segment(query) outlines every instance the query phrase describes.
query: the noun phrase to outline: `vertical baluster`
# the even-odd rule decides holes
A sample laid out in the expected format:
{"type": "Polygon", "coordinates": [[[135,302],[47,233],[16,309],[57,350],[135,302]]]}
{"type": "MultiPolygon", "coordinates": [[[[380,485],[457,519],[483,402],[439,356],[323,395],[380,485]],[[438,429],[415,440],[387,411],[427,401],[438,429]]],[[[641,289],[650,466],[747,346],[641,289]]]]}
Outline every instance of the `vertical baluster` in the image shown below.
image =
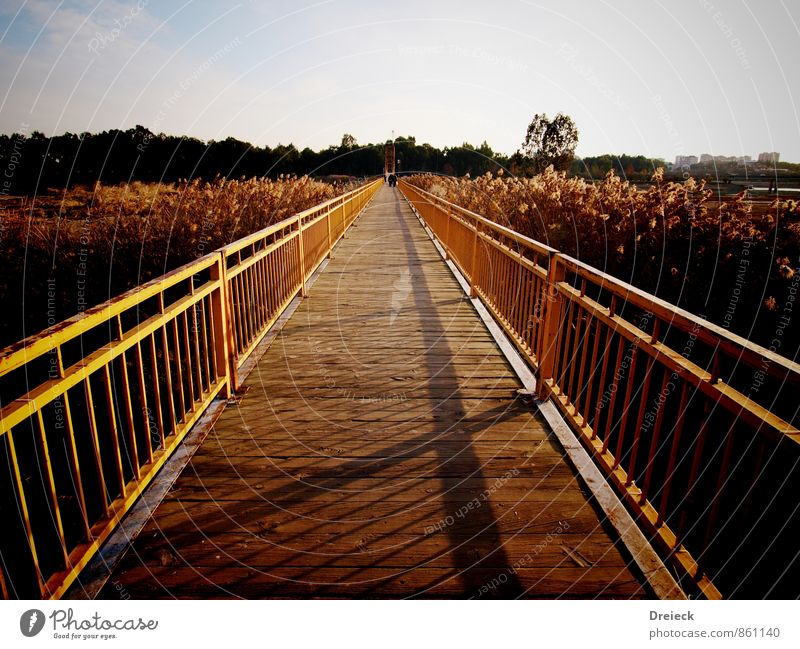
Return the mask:
{"type": "Polygon", "coordinates": [[[182,337],[183,349],[186,351],[183,358],[185,366],[185,374],[188,387],[187,412],[194,411],[194,402],[200,397],[197,397],[194,382],[193,370],[196,365],[192,356],[192,347],[190,341],[190,336],[188,323],[189,317],[189,311],[188,309],[176,315],[176,323],[179,319],[182,324],[183,335],[182,337]]]}
{"type": "Polygon", "coordinates": [[[443,238],[440,238],[445,255],[445,260],[449,259],[450,255],[450,225],[452,218],[452,208],[448,205],[444,214],[445,222],[443,238]]]}
{"type": "Polygon", "coordinates": [[[49,502],[51,519],[58,537],[61,553],[60,561],[63,568],[68,568],[69,564],[67,542],[65,537],[62,518],[54,476],[44,422],[41,410],[37,410],[36,416],[37,426],[34,434],[44,465],[44,477],[46,481],[46,492],[49,502]]]}
{"type": "Polygon", "coordinates": [[[229,317],[228,302],[229,285],[226,272],[226,258],[224,253],[221,253],[218,263],[211,267],[211,279],[218,284],[218,288],[212,292],[210,300],[211,304],[210,314],[212,322],[211,332],[212,331],[215,372],[218,378],[224,378],[226,385],[223,395],[230,399],[237,387],[235,348],[232,341],[231,322],[229,317]]]}
{"type": "MultiPolygon", "coordinates": [[[[194,332],[193,340],[194,354],[192,361],[194,368],[194,372],[195,390],[198,402],[202,401],[203,394],[202,369],[202,363],[200,349],[200,343],[199,339],[200,335],[197,310],[200,304],[195,303],[192,308],[192,316],[194,332]]],[[[188,347],[189,340],[186,342],[188,347]]],[[[191,359],[191,354],[188,355],[191,359]]]]}
{"type": "Polygon", "coordinates": [[[243,270],[234,277],[234,289],[238,306],[237,311],[237,319],[240,324],[241,342],[239,349],[239,354],[243,354],[251,339],[250,324],[244,289],[243,286],[245,279],[246,270],[243,270]]]}
{"type": "Polygon", "coordinates": [[[291,261],[296,258],[294,247],[295,243],[293,239],[288,239],[281,248],[281,254],[279,262],[275,269],[283,285],[280,295],[281,300],[277,307],[280,308],[280,306],[287,297],[293,293],[296,286],[296,271],[295,264],[291,261]]]}
{"type": "Polygon", "coordinates": [[[517,262],[516,258],[508,257],[507,261],[509,268],[508,274],[509,284],[506,299],[506,305],[505,309],[506,317],[509,327],[516,331],[515,324],[519,293],[519,271],[520,267],[517,262]]]}
{"type": "MultiPolygon", "coordinates": [[[[586,343],[591,327],[591,317],[588,310],[582,309],[578,312],[580,320],[583,324],[581,335],[576,338],[576,342],[580,344],[581,361],[577,361],[578,367],[578,373],[571,372],[572,376],[569,382],[569,387],[570,393],[575,395],[571,400],[575,407],[576,415],[581,416],[577,404],[580,394],[581,375],[583,371],[587,349],[586,343]],[[574,382],[577,381],[577,386],[574,382]]],[[[587,282],[586,278],[581,277],[579,298],[577,302],[581,307],[584,303],[587,282]]],[[[576,335],[577,333],[577,322],[576,324],[576,335]]]]}
{"type": "Polygon", "coordinates": [[[664,479],[664,485],[661,493],[656,524],[661,526],[668,516],[667,509],[676,467],[678,460],[678,454],[685,420],[688,408],[688,384],[682,380],[680,400],[678,411],[676,417],[669,457],[664,479]]]}
{"type": "Polygon", "coordinates": [[[596,321],[587,311],[585,314],[585,321],[584,334],[581,345],[581,358],[577,380],[577,384],[574,389],[575,395],[574,401],[576,414],[582,418],[585,422],[588,418],[581,408],[581,397],[585,395],[589,384],[585,384],[586,372],[586,367],[589,345],[588,343],[593,327],[595,331],[593,348],[596,355],[597,347],[596,340],[598,339],[596,321]]]}
{"type": "Polygon", "coordinates": [[[276,294],[277,298],[276,310],[280,308],[289,292],[290,286],[293,280],[293,269],[291,265],[287,263],[287,259],[291,257],[291,248],[292,242],[283,240],[279,249],[274,268],[276,276],[276,284],[278,289],[276,294]]]}
{"type": "MultiPolygon", "coordinates": [[[[140,402],[143,425],[146,432],[146,444],[145,448],[147,456],[147,463],[153,463],[152,433],[151,418],[153,415],[149,406],[146,388],[146,381],[144,371],[144,363],[140,340],[136,344],[134,348],[135,352],[135,361],[137,368],[137,377],[140,395],[140,402]]],[[[159,421],[159,431],[163,437],[163,422],[159,421]]],[[[153,380],[154,385],[158,383],[158,377],[154,373],[153,380]]],[[[160,407],[156,408],[160,421],[161,415],[160,407]]],[[[152,333],[150,337],[152,341],[152,333]]]]}
{"type": "Polygon", "coordinates": [[[573,325],[578,311],[578,307],[576,303],[568,299],[566,309],[566,316],[560,334],[559,343],[556,348],[556,386],[560,394],[566,394],[566,389],[565,380],[571,361],[572,342],[574,329],[573,325]]]}
{"type": "Polygon", "coordinates": [[[529,339],[529,323],[532,324],[534,295],[534,273],[525,266],[523,274],[521,301],[519,313],[519,338],[526,348],[529,355],[533,351],[529,339]]]}
{"type": "Polygon", "coordinates": [[[484,244],[482,237],[478,234],[477,241],[477,254],[475,262],[475,267],[476,286],[480,286],[481,290],[488,300],[496,312],[498,310],[499,275],[501,271],[501,266],[498,262],[498,258],[496,254],[496,249],[484,244]],[[485,257],[486,263],[481,263],[485,257]]]}
{"type": "MultiPolygon", "coordinates": [[[[177,319],[179,315],[175,314],[171,319],[173,339],[174,340],[175,368],[176,371],[178,402],[180,406],[180,415],[177,419],[179,423],[185,420],[185,416],[189,409],[185,397],[184,391],[185,389],[182,364],[183,363],[180,345],[180,338],[177,319]]],[[[177,433],[177,427],[174,432],[177,433]]]]}
{"type": "Polygon", "coordinates": [[[476,266],[478,247],[478,227],[477,222],[475,222],[472,237],[472,242],[471,259],[469,269],[470,292],[469,294],[470,298],[475,298],[477,294],[476,290],[477,286],[476,281],[476,275],[477,271],[476,266]]]}
{"type": "Polygon", "coordinates": [[[555,377],[558,343],[563,328],[564,298],[559,289],[559,283],[565,278],[565,271],[563,265],[558,262],[558,256],[552,253],[549,257],[548,276],[543,288],[543,320],[542,333],[537,354],[539,365],[537,376],[537,396],[541,399],[546,397],[548,392],[546,384],[547,380],[552,379],[555,385],[555,377]]]}
{"type": "Polygon", "coordinates": [[[537,273],[533,273],[531,287],[531,325],[528,336],[528,344],[531,350],[532,354],[536,359],[537,365],[542,360],[538,355],[541,349],[541,340],[544,329],[545,299],[546,301],[545,288],[545,283],[543,279],[539,277],[537,273]]]}
{"type": "Polygon", "coordinates": [[[573,302],[575,314],[574,320],[573,338],[569,350],[568,359],[568,367],[565,367],[565,373],[564,392],[567,396],[570,402],[574,404],[574,382],[577,372],[576,367],[580,361],[578,361],[580,349],[584,347],[583,342],[586,327],[584,318],[585,314],[579,303],[573,302]]]}
{"type": "Polygon", "coordinates": [[[633,389],[635,381],[635,375],[639,349],[634,340],[631,355],[631,360],[627,375],[627,382],[625,396],[622,409],[620,424],[616,448],[614,456],[614,461],[613,468],[619,466],[622,460],[625,437],[630,411],[633,389]]]}
{"type": "Polygon", "coordinates": [[[515,299],[515,320],[513,325],[513,329],[520,343],[525,345],[526,329],[528,318],[528,310],[530,295],[529,287],[530,279],[530,271],[520,263],[518,266],[518,290],[515,299]]]}
{"type": "MultiPolygon", "coordinates": [[[[257,334],[257,324],[255,320],[255,310],[253,305],[252,292],[254,267],[250,265],[239,274],[240,280],[239,288],[240,292],[240,308],[245,326],[245,347],[249,345],[257,334]]],[[[249,262],[253,259],[249,256],[245,262],[249,262]]]]}
{"type": "MultiPolygon", "coordinates": [[[[599,434],[601,412],[603,408],[603,399],[605,395],[605,388],[611,350],[610,349],[613,339],[613,330],[610,326],[603,325],[604,337],[605,342],[601,365],[601,371],[598,386],[598,395],[596,398],[595,411],[592,426],[592,432],[591,439],[593,440],[597,438],[599,434]]],[[[599,330],[596,338],[600,337],[599,330]]]]}
{"type": "Polygon", "coordinates": [[[201,310],[201,328],[198,337],[202,331],[202,355],[204,360],[205,378],[206,376],[205,389],[210,391],[213,385],[213,381],[211,371],[211,353],[209,347],[209,337],[212,331],[209,326],[209,322],[207,316],[207,304],[211,298],[207,296],[201,300],[200,304],[201,310]]]}
{"type": "Polygon", "coordinates": [[[581,384],[586,386],[579,396],[575,408],[584,413],[583,418],[584,427],[589,424],[590,418],[593,388],[598,377],[598,361],[600,350],[600,341],[603,336],[603,324],[598,318],[593,316],[591,320],[593,327],[592,349],[590,359],[587,366],[587,374],[582,373],[581,384]],[[585,383],[582,381],[585,376],[585,383]]]}
{"type": "Polygon", "coordinates": [[[134,414],[131,399],[131,386],[128,373],[126,352],[123,352],[119,357],[121,365],[121,373],[125,421],[127,432],[126,436],[128,444],[130,448],[130,456],[133,472],[134,479],[138,481],[140,478],[140,469],[138,447],[135,437],[134,414]]]}
{"type": "Polygon", "coordinates": [[[721,462],[714,492],[712,496],[712,501],[711,508],[705,530],[703,547],[705,551],[713,541],[713,537],[715,533],[723,498],[723,493],[730,477],[729,472],[733,455],[736,426],[736,420],[735,416],[732,420],[725,437],[725,443],[721,462]]]}
{"type": "MultiPolygon", "coordinates": [[[[246,309],[249,334],[248,339],[248,343],[252,342],[257,336],[259,332],[256,309],[254,302],[254,297],[255,275],[256,269],[255,265],[250,265],[245,272],[242,286],[244,302],[246,309]]],[[[251,256],[248,261],[252,260],[251,256]]]]}
{"type": "Polygon", "coordinates": [[[622,336],[618,336],[617,353],[614,366],[614,374],[609,389],[610,397],[609,395],[605,429],[603,436],[602,452],[606,453],[609,445],[611,433],[614,427],[614,413],[618,388],[619,371],[624,355],[624,350],[626,342],[622,336]],[[615,389],[611,390],[612,386],[615,389]]]}
{"type": "Polygon", "coordinates": [[[708,433],[708,425],[710,417],[710,410],[707,398],[703,397],[703,420],[695,443],[689,477],[686,487],[686,494],[683,500],[683,505],[676,536],[679,543],[682,543],[688,523],[689,516],[687,508],[693,504],[693,500],[696,494],[696,484],[698,480],[702,461],[702,456],[704,451],[708,433]]]}
{"type": "Polygon", "coordinates": [[[330,205],[327,206],[325,220],[327,228],[327,255],[330,260],[333,256],[332,253],[334,242],[332,237],[331,220],[331,210],[330,205]]]}
{"type": "MultiPolygon", "coordinates": [[[[166,324],[161,326],[163,358],[164,364],[164,378],[166,383],[167,397],[171,430],[171,434],[176,434],[177,430],[177,417],[172,378],[172,363],[170,359],[166,324]]],[[[162,402],[160,392],[160,377],[158,372],[155,339],[155,332],[150,338],[152,371],[154,379],[153,384],[154,392],[156,399],[156,408],[158,420],[162,425],[160,429],[162,447],[165,447],[166,431],[163,425],[163,419],[161,415],[162,402]]]]}
{"type": "Polygon", "coordinates": [[[512,288],[510,261],[509,257],[502,251],[494,250],[496,257],[500,260],[501,272],[500,278],[501,282],[499,289],[499,301],[500,305],[499,312],[503,321],[510,325],[509,298],[511,294],[512,288]]]}
{"type": "Polygon", "coordinates": [[[86,400],[88,417],[95,462],[95,468],[98,476],[99,488],[102,498],[102,503],[103,515],[106,519],[109,515],[109,508],[111,497],[106,482],[100,446],[99,433],[97,425],[90,377],[88,375],[84,381],[85,396],[86,400]]]}
{"type": "Polygon", "coordinates": [[[306,297],[306,263],[304,247],[304,233],[305,231],[303,227],[302,218],[298,218],[297,223],[298,257],[300,285],[300,297],[306,297]]]}
{"type": "Polygon", "coordinates": [[[67,432],[67,451],[69,455],[71,463],[70,470],[73,483],[75,487],[81,515],[82,533],[83,540],[88,541],[91,539],[91,534],[86,501],[82,476],[75,438],[75,430],[72,418],[68,393],[64,392],[61,396],[64,403],[66,428],[67,432]]]}
{"type": "MultiPolygon", "coordinates": [[[[232,331],[234,335],[234,350],[237,356],[241,355],[246,345],[246,337],[243,322],[243,318],[240,311],[241,307],[238,286],[240,279],[240,273],[230,275],[229,280],[227,295],[231,317],[232,331]]],[[[232,270],[237,270],[239,264],[238,262],[233,266],[232,270]]]]}
{"type": "Polygon", "coordinates": [[[654,362],[652,358],[648,356],[646,360],[645,374],[641,394],[639,409],[637,415],[636,426],[634,432],[634,436],[631,447],[631,454],[627,473],[626,486],[630,486],[634,479],[637,458],[645,414],[647,409],[648,395],[650,389],[651,377],[653,370],[654,362]]]}
{"type": "Polygon", "coordinates": [[[279,271],[285,269],[282,275],[284,284],[284,290],[281,296],[281,303],[296,291],[299,275],[296,260],[296,240],[293,238],[287,240],[284,246],[282,246],[282,256],[280,265],[278,267],[279,271]]]}
{"type": "Polygon", "coordinates": [[[270,311],[268,301],[266,269],[266,262],[267,256],[263,255],[257,263],[258,283],[258,289],[257,293],[259,306],[261,314],[260,330],[270,321],[270,311]]]}
{"type": "Polygon", "coordinates": [[[31,523],[24,488],[24,482],[22,478],[14,442],[14,430],[9,430],[4,437],[7,439],[9,454],[11,461],[15,487],[19,502],[20,511],[27,538],[32,561],[36,573],[38,589],[41,597],[45,597],[45,587],[44,580],[39,563],[38,554],[31,523]]]}
{"type": "Polygon", "coordinates": [[[113,401],[113,394],[111,378],[109,366],[105,365],[102,371],[101,377],[105,390],[106,407],[110,430],[110,438],[113,452],[114,466],[120,492],[122,498],[124,498],[126,493],[126,482],[124,476],[119,439],[119,432],[116,419],[116,412],[113,401]]]}
{"type": "Polygon", "coordinates": [[[671,378],[670,372],[664,369],[660,392],[657,399],[658,407],[653,428],[649,450],[647,466],[641,488],[641,493],[638,502],[643,503],[647,500],[652,480],[653,471],[655,466],[655,457],[659,450],[664,415],[665,405],[671,378]]]}
{"type": "Polygon", "coordinates": [[[278,284],[275,277],[275,270],[276,260],[280,253],[280,248],[277,248],[269,254],[267,261],[267,274],[268,296],[268,301],[270,316],[271,320],[273,318],[277,310],[278,301],[277,298],[278,284]]]}

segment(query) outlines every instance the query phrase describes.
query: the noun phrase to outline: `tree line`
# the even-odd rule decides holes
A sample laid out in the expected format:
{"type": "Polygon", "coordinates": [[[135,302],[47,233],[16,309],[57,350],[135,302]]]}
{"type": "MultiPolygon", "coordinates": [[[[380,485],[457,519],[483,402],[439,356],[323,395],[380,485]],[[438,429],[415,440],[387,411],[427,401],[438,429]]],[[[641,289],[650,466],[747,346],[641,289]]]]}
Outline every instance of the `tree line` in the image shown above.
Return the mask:
{"type": "MultiPolygon", "coordinates": [[[[48,137],[41,133],[0,135],[0,169],[4,170],[3,195],[31,195],[49,188],[63,188],[78,185],[92,186],[97,180],[107,184],[127,183],[136,180],[146,182],[175,182],[181,179],[228,177],[277,177],[281,175],[340,176],[372,176],[382,174],[385,142],[358,144],[352,135],[344,134],[341,143],[317,151],[307,148],[299,149],[292,144],[261,147],[230,137],[223,140],[204,142],[196,138],[157,134],[142,126],[129,129],[77,134],[71,133],[48,137]]],[[[439,148],[427,143],[418,143],[413,135],[395,138],[399,173],[432,173],[456,176],[476,176],[501,170],[514,175],[532,175],[542,163],[531,154],[531,146],[510,156],[494,151],[486,141],[477,146],[467,143],[458,146],[439,148]]],[[[650,174],[659,162],[640,156],[603,156],[574,160],[570,156],[557,158],[557,167],[578,175],[601,177],[612,168],[621,175],[650,174]]]]}

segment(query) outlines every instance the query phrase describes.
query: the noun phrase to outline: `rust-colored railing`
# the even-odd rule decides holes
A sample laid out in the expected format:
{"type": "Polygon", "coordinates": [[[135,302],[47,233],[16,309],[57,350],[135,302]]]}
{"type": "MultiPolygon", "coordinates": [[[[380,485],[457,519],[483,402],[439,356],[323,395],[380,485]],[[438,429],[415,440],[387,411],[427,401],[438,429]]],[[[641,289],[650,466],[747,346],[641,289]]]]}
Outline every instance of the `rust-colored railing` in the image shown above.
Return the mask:
{"type": "Polygon", "coordinates": [[[62,595],[215,398],[228,397],[237,386],[237,371],[294,297],[304,294],[307,280],[381,185],[380,179],[253,234],[3,350],[0,354],[0,481],[0,594],[5,598],[56,598],[62,595]]]}
{"type": "Polygon", "coordinates": [[[567,256],[403,181],[399,187],[470,284],[472,295],[479,297],[536,372],[539,398],[552,398],[646,532],[687,588],[709,598],[732,597],[796,596],[798,503],[800,480],[800,432],[798,428],[800,365],[567,256]]]}

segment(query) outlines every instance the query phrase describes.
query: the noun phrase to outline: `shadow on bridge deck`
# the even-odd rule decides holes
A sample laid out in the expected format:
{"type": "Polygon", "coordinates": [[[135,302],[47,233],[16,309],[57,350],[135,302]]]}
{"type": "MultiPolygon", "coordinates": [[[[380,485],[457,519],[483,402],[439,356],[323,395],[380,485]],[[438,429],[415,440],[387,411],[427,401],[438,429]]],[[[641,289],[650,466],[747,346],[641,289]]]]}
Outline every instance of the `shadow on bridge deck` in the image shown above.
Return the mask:
{"type": "Polygon", "coordinates": [[[242,402],[225,410],[204,443],[118,565],[101,597],[196,597],[646,597],[650,595],[611,533],[607,531],[560,446],[533,409],[514,396],[520,383],[416,218],[396,191],[384,187],[336,251],[333,259],[252,373],[242,402]]]}

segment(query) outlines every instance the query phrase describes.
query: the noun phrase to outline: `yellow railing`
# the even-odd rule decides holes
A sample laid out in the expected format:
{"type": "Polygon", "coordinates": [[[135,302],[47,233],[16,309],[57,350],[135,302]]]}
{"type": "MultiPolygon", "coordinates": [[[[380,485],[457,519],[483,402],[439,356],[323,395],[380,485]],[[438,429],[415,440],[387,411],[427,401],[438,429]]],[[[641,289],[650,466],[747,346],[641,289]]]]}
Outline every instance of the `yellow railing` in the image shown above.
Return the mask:
{"type": "Polygon", "coordinates": [[[800,484],[800,432],[797,427],[800,365],[550,248],[403,181],[401,190],[470,284],[472,297],[479,297],[536,372],[539,398],[552,398],[613,485],[684,584],[706,597],[774,595],[796,578],[794,529],[799,521],[797,495],[800,484]]]}
{"type": "Polygon", "coordinates": [[[305,283],[381,185],[380,179],[264,229],[3,350],[0,356],[0,466],[9,468],[0,471],[0,593],[5,598],[61,597],[215,397],[229,397],[238,384],[237,371],[295,296],[305,294],[305,283]]]}
{"type": "Polygon", "coordinates": [[[306,282],[346,231],[380,185],[379,180],[366,187],[318,205],[297,215],[223,247],[220,252],[224,259],[225,274],[229,298],[230,345],[233,351],[232,376],[236,374],[244,362],[285,308],[298,295],[305,295],[306,282]]]}

